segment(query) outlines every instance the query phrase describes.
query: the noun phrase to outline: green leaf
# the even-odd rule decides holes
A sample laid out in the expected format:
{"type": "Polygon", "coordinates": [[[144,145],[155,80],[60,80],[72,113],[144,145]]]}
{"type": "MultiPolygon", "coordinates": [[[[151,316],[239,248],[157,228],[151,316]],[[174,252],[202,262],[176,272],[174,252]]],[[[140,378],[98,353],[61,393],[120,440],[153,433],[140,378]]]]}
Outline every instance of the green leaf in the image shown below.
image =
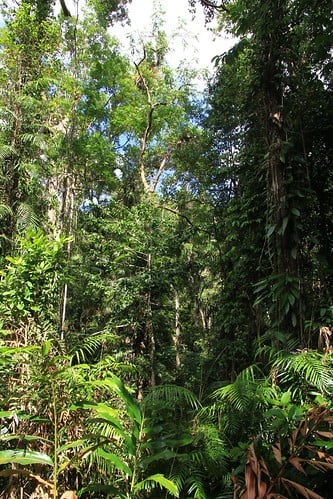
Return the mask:
{"type": "Polygon", "coordinates": [[[142,417],[140,407],[137,401],[131,395],[126,388],[122,382],[118,377],[114,376],[112,378],[108,378],[104,380],[95,382],[92,384],[99,386],[107,386],[113,389],[122,399],[125,403],[128,415],[132,420],[137,422],[140,426],[142,421],[142,417]]]}
{"type": "Polygon", "coordinates": [[[289,219],[289,217],[287,216],[285,217],[284,217],[282,222],[282,226],[280,230],[281,235],[283,235],[285,232],[289,219]]]}
{"type": "Polygon", "coordinates": [[[5,336],[8,335],[12,334],[12,331],[10,330],[1,329],[0,332],[0,334],[5,336]]]}
{"type": "Polygon", "coordinates": [[[22,441],[41,441],[46,442],[50,444],[53,444],[53,442],[47,438],[41,437],[34,435],[24,435],[0,434],[0,440],[3,441],[19,440],[22,441]]]}
{"type": "Polygon", "coordinates": [[[110,424],[114,429],[115,433],[121,437],[125,442],[127,446],[127,450],[130,454],[135,455],[135,439],[132,435],[130,436],[118,418],[118,414],[116,410],[111,408],[104,404],[100,403],[97,404],[92,402],[90,403],[82,402],[82,403],[70,406],[70,409],[91,409],[96,411],[97,418],[90,419],[91,422],[103,420],[110,424]]]}
{"type": "Polygon", "coordinates": [[[87,402],[84,402],[69,406],[73,410],[80,409],[90,409],[94,410],[99,417],[110,423],[114,426],[124,432],[124,428],[118,416],[118,412],[114,409],[102,403],[87,402]]]}
{"type": "Polygon", "coordinates": [[[292,214],[296,216],[300,216],[300,211],[296,208],[292,208],[291,211],[292,214]]]}
{"type": "Polygon", "coordinates": [[[144,480],[136,484],[134,488],[135,492],[146,489],[153,488],[153,483],[158,484],[161,488],[165,488],[169,493],[175,497],[179,497],[178,487],[174,482],[168,479],[162,474],[156,474],[150,476],[144,480]]]}
{"type": "Polygon", "coordinates": [[[100,457],[109,461],[119,470],[130,476],[132,476],[132,471],[128,466],[128,465],[121,460],[117,455],[105,451],[101,448],[98,448],[96,452],[100,457]]]}
{"type": "Polygon", "coordinates": [[[297,321],[296,315],[297,314],[293,313],[292,312],[291,317],[293,327],[296,327],[297,321]]]}
{"type": "Polygon", "coordinates": [[[42,354],[45,358],[47,356],[50,350],[51,346],[51,341],[46,341],[42,346],[42,354]]]}
{"type": "Polygon", "coordinates": [[[285,392],[284,392],[281,397],[281,403],[283,406],[288,404],[290,402],[291,398],[291,392],[289,391],[285,392]]]}
{"type": "Polygon", "coordinates": [[[291,306],[293,306],[295,302],[295,296],[292,294],[288,294],[288,300],[291,306]]]}
{"type": "Polygon", "coordinates": [[[276,225],[271,225],[273,226],[270,226],[266,234],[266,237],[270,237],[272,235],[276,228],[276,225]]]}
{"type": "Polygon", "coordinates": [[[324,447],[326,449],[333,449],[333,441],[331,440],[323,441],[325,440],[315,440],[312,444],[319,447],[324,447]]]}
{"type": "Polygon", "coordinates": [[[15,415],[17,413],[14,411],[0,411],[0,418],[9,418],[15,415]]]}
{"type": "Polygon", "coordinates": [[[45,464],[53,466],[53,462],[50,456],[42,453],[32,451],[22,450],[6,450],[4,451],[0,451],[0,464],[23,464],[21,465],[30,464],[45,464]]]}
{"type": "Polygon", "coordinates": [[[58,452],[60,452],[64,450],[70,449],[78,447],[86,442],[84,439],[80,439],[63,445],[58,448],[58,452]]]}
{"type": "Polygon", "coordinates": [[[263,290],[267,288],[267,282],[263,283],[265,284],[261,284],[255,288],[254,293],[258,293],[263,290]]]}
{"type": "MultiPolygon", "coordinates": [[[[275,407],[271,409],[269,409],[265,412],[266,417],[273,417],[273,418],[278,420],[282,420],[282,421],[286,419],[286,415],[284,411],[282,409],[275,407]]],[[[281,401],[279,401],[279,406],[281,403],[281,401]]]]}

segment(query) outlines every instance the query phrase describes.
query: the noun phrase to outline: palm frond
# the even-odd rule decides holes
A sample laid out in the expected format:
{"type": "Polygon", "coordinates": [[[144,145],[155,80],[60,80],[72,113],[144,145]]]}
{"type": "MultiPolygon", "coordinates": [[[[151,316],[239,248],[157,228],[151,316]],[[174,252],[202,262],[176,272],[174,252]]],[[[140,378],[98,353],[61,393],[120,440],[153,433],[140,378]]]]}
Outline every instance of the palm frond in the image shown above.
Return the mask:
{"type": "Polygon", "coordinates": [[[8,215],[12,215],[12,210],[8,205],[0,203],[0,219],[8,215]]]}
{"type": "Polygon", "coordinates": [[[177,486],[172,480],[168,479],[162,474],[158,474],[152,475],[145,479],[135,485],[134,490],[136,492],[143,490],[150,490],[157,487],[157,486],[168,491],[171,495],[175,497],[179,497],[179,494],[177,486]]]}
{"type": "Polygon", "coordinates": [[[206,499],[207,497],[204,488],[205,478],[204,474],[201,474],[197,472],[198,473],[191,473],[191,477],[187,480],[189,486],[188,489],[188,493],[190,494],[194,493],[194,498],[197,499],[206,499]]]}
{"type": "Polygon", "coordinates": [[[245,411],[253,400],[256,390],[256,382],[249,380],[236,379],[234,382],[215,391],[212,395],[213,398],[218,400],[218,401],[227,403],[234,409],[238,411],[245,411]]]}
{"type": "Polygon", "coordinates": [[[12,146],[11,145],[3,144],[0,148],[0,160],[3,160],[12,156],[14,156],[17,154],[17,150],[12,146]]]}
{"type": "MultiPolygon", "coordinates": [[[[194,467],[186,460],[184,464],[180,463],[173,471],[170,478],[177,486],[180,491],[185,491],[189,494],[194,494],[193,497],[200,499],[206,499],[206,495],[204,489],[204,484],[206,480],[206,475],[204,469],[199,467],[194,467]]],[[[199,463],[202,464],[202,461],[199,463]]]]}
{"type": "Polygon", "coordinates": [[[127,361],[117,360],[116,356],[110,355],[105,355],[98,363],[94,365],[93,369],[96,374],[98,378],[111,376],[114,374],[120,375],[129,374],[133,374],[137,373],[138,369],[135,365],[127,361]]]}
{"type": "Polygon", "coordinates": [[[39,219],[33,209],[32,206],[26,203],[21,203],[18,207],[16,217],[16,225],[18,232],[23,233],[27,228],[31,228],[35,230],[38,230],[40,224],[39,219]]]}
{"type": "Polygon", "coordinates": [[[102,354],[104,348],[107,343],[112,343],[114,337],[111,333],[106,331],[101,331],[103,332],[93,334],[85,338],[81,344],[76,346],[71,350],[70,354],[75,358],[78,363],[86,362],[88,358],[97,357],[95,360],[101,360],[102,354]]]}
{"type": "Polygon", "coordinates": [[[278,355],[281,355],[281,350],[280,346],[282,346],[282,350],[288,353],[293,351],[297,348],[298,344],[298,339],[293,335],[284,333],[278,330],[274,330],[270,329],[260,336],[260,338],[256,340],[254,345],[256,349],[256,359],[263,357],[270,363],[274,361],[278,355]]]}
{"type": "Polygon", "coordinates": [[[281,382],[290,384],[295,387],[301,381],[309,386],[309,388],[315,388],[323,392],[331,392],[333,384],[332,367],[328,362],[328,358],[316,351],[303,351],[301,352],[282,356],[275,361],[273,365],[278,371],[278,377],[281,381],[281,382]]]}
{"type": "Polygon", "coordinates": [[[149,406],[157,402],[163,402],[169,405],[184,404],[189,406],[194,409],[198,409],[200,407],[200,403],[197,397],[194,393],[187,389],[183,387],[169,384],[161,385],[152,388],[146,396],[143,402],[143,406],[149,406]]]}

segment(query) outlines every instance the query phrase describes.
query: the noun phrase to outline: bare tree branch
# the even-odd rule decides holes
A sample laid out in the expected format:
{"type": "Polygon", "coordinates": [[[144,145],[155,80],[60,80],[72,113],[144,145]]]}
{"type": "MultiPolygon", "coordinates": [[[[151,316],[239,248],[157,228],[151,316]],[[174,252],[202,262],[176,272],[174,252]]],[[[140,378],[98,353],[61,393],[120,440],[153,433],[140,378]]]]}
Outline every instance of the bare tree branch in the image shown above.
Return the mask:
{"type": "Polygon", "coordinates": [[[141,139],[141,144],[139,156],[139,160],[140,174],[141,178],[145,191],[149,194],[153,193],[157,186],[160,177],[164,169],[167,160],[170,154],[168,153],[164,156],[161,162],[157,172],[153,180],[149,185],[146,175],[146,169],[145,165],[144,156],[146,149],[148,140],[152,126],[153,119],[153,115],[156,108],[161,105],[165,105],[165,102],[158,102],[154,103],[151,95],[149,87],[145,78],[141,70],[140,66],[146,57],[146,53],[144,48],[144,55],[139,63],[134,63],[147,97],[147,101],[149,108],[147,115],[147,124],[142,138],[141,139]]]}
{"type": "Polygon", "coordinates": [[[161,161],[157,172],[153,180],[150,185],[149,192],[152,193],[154,192],[156,188],[159,181],[161,175],[165,168],[166,163],[167,161],[170,157],[171,152],[169,152],[165,154],[161,161]]]}

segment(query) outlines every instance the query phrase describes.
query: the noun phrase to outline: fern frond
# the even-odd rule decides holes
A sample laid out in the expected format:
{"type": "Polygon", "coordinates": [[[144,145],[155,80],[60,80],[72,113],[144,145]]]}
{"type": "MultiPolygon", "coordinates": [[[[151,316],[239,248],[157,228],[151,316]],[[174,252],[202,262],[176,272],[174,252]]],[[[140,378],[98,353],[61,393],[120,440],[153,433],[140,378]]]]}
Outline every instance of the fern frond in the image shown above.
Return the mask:
{"type": "Polygon", "coordinates": [[[248,408],[267,404],[269,399],[275,394],[275,390],[264,376],[259,367],[255,365],[251,365],[240,373],[239,374],[234,382],[215,390],[211,396],[215,400],[226,404],[235,410],[245,412],[248,408]],[[256,377],[256,372],[260,376],[256,377]]]}
{"type": "MultiPolygon", "coordinates": [[[[218,495],[216,499],[234,499],[235,495],[234,491],[232,490],[228,491],[226,491],[219,495],[218,495]]],[[[231,482],[231,479],[230,480],[231,482]]]]}
{"type": "Polygon", "coordinates": [[[220,437],[218,427],[214,424],[204,424],[199,426],[197,430],[197,436],[194,444],[201,440],[204,443],[205,453],[209,460],[221,463],[223,458],[227,457],[226,447],[224,442],[220,437]]]}
{"type": "Polygon", "coordinates": [[[244,420],[238,417],[237,416],[237,412],[236,414],[233,410],[232,413],[224,416],[220,419],[219,424],[219,426],[223,432],[227,435],[240,435],[242,428],[243,422],[244,420]]]}
{"type": "Polygon", "coordinates": [[[175,483],[180,491],[182,490],[188,478],[188,469],[184,467],[178,467],[174,468],[172,474],[170,475],[170,479],[175,483]]]}
{"type": "Polygon", "coordinates": [[[207,497],[204,488],[204,483],[208,480],[205,471],[205,466],[206,462],[203,460],[196,466],[191,463],[187,459],[183,464],[181,463],[174,469],[170,477],[173,482],[176,483],[180,492],[184,491],[188,494],[194,494],[190,496],[199,499],[206,499],[207,497]]]}
{"type": "Polygon", "coordinates": [[[220,408],[219,404],[216,401],[208,406],[201,407],[198,412],[197,415],[200,420],[204,423],[214,423],[219,412],[220,408]]]}
{"type": "Polygon", "coordinates": [[[129,362],[125,361],[118,361],[114,356],[110,355],[106,355],[96,364],[94,365],[94,369],[96,373],[98,378],[110,376],[114,374],[124,374],[128,373],[133,374],[137,373],[138,369],[135,365],[129,362]]]}
{"type": "Polygon", "coordinates": [[[176,484],[180,492],[186,491],[186,495],[189,494],[195,494],[191,496],[199,499],[206,499],[206,495],[204,489],[204,484],[207,478],[204,470],[205,464],[202,460],[198,466],[194,466],[187,460],[185,460],[184,463],[178,463],[178,466],[175,467],[170,477],[171,481],[176,484]]]}
{"type": "Polygon", "coordinates": [[[117,440],[120,437],[113,426],[106,422],[100,421],[95,420],[88,425],[87,431],[88,435],[92,435],[91,436],[95,435],[99,437],[104,437],[110,440],[110,441],[116,438],[117,436],[117,440]]]}

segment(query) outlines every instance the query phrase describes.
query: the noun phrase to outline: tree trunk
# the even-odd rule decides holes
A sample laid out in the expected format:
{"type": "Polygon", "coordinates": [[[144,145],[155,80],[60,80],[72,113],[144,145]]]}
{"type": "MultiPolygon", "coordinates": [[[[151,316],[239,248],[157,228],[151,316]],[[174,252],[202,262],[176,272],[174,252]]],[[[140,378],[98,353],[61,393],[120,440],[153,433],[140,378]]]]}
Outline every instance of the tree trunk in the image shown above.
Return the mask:
{"type": "MultiPolygon", "coordinates": [[[[66,173],[64,177],[62,196],[62,203],[60,213],[60,228],[62,233],[66,234],[69,238],[73,236],[75,227],[74,226],[75,191],[75,179],[73,175],[66,173]]],[[[66,327],[66,316],[68,293],[68,286],[66,282],[63,286],[60,308],[60,337],[63,341],[66,327]]],[[[72,242],[70,238],[67,243],[66,254],[67,261],[69,261],[72,248],[72,242]]]]}
{"type": "Polygon", "coordinates": [[[174,333],[172,336],[173,343],[175,350],[175,360],[176,370],[179,370],[181,364],[180,357],[180,335],[181,331],[180,326],[180,301],[178,292],[176,288],[174,288],[174,294],[175,316],[175,328],[174,333]]]}

